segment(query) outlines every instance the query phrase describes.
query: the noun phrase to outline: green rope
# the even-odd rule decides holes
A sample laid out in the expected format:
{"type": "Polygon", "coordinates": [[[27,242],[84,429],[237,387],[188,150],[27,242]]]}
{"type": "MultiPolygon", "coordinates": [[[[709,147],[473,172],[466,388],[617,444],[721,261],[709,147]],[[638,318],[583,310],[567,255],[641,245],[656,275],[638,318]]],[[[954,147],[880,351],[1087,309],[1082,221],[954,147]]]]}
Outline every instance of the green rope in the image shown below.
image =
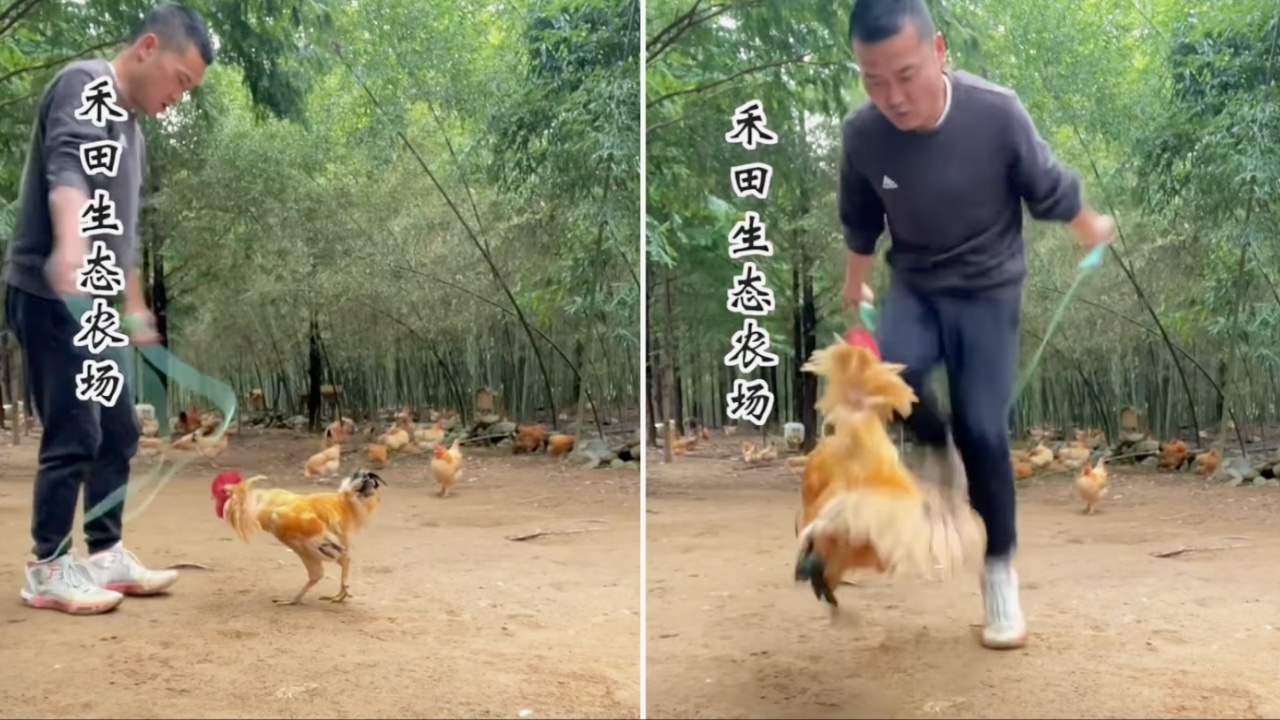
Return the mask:
{"type": "MultiPolygon", "coordinates": [[[[236,394],[227,384],[204,375],[182,361],[161,345],[131,345],[127,347],[141,357],[158,372],[168,377],[170,381],[206,399],[223,414],[224,420],[212,437],[214,441],[221,440],[233,420],[237,409],[236,394]]],[[[185,457],[167,464],[163,459],[155,465],[146,481],[140,484],[127,482],[85,512],[83,522],[88,523],[115,507],[124,503],[131,485],[138,490],[154,485],[152,492],[140,506],[122,519],[122,524],[135,517],[146,509],[165,486],[199,454],[198,450],[185,457]]],[[[69,296],[62,298],[74,317],[79,318],[92,309],[92,298],[84,296],[69,296]]],[[[127,378],[132,365],[123,361],[123,348],[110,348],[104,354],[115,360],[127,378]]],[[[136,319],[122,314],[122,329],[129,332],[136,328],[136,319]]],[[[72,544],[72,534],[67,534],[54,556],[62,555],[72,544]]],[[[123,392],[117,402],[133,402],[123,392]]],[[[169,400],[167,391],[161,399],[166,406],[169,400]]]]}
{"type": "MultiPolygon", "coordinates": [[[[1103,244],[1093,248],[1080,262],[1075,280],[1065,294],[1054,314],[1031,361],[1023,370],[1018,377],[1012,398],[1016,400],[1020,395],[1041,361],[1045,349],[1057,326],[1064,316],[1069,304],[1084,280],[1101,266],[1108,246],[1103,244]]],[[[859,307],[860,320],[870,332],[875,332],[877,316],[875,307],[870,303],[863,301],[859,307]]]]}

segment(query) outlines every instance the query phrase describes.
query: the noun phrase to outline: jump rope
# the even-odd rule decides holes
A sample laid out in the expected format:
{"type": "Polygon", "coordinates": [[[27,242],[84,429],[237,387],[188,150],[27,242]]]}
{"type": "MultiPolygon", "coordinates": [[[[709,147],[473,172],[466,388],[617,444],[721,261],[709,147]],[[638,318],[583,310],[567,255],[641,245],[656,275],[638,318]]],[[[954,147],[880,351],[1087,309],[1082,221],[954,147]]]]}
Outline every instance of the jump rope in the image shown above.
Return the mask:
{"type": "MultiPolygon", "coordinates": [[[[204,398],[224,415],[222,423],[207,439],[214,442],[223,438],[237,411],[236,393],[225,383],[200,373],[161,345],[136,345],[131,342],[126,348],[106,348],[101,359],[115,359],[131,390],[139,388],[133,376],[134,362],[126,362],[126,354],[132,359],[142,358],[143,363],[168,379],[168,386],[176,385],[204,398]]],[[[167,454],[157,461],[146,478],[140,481],[130,480],[84,512],[83,522],[88,523],[125,502],[130,490],[137,492],[152,489],[138,507],[134,508],[122,518],[122,526],[146,510],[162,489],[183,469],[201,454],[199,448],[171,462],[167,454]]],[[[83,321],[92,310],[92,298],[87,296],[64,296],[63,300],[73,317],[83,321]]],[[[122,328],[127,334],[137,329],[138,320],[121,312],[122,328]]],[[[55,556],[63,554],[72,545],[72,532],[63,539],[55,556]]],[[[133,398],[122,393],[116,402],[133,405],[133,398]]],[[[169,397],[167,390],[162,392],[158,403],[167,408],[169,397]]],[[[131,422],[140,423],[132,407],[130,413],[131,422]]]]}
{"type": "MultiPolygon", "coordinates": [[[[1079,263],[1075,279],[1061,300],[1043,336],[1040,344],[1030,362],[1020,373],[1016,381],[1012,399],[1016,400],[1021,394],[1040,363],[1042,356],[1073,298],[1085,279],[1091,275],[1101,267],[1109,245],[1105,243],[1094,247],[1079,263]]],[[[845,341],[861,344],[871,343],[874,348],[874,339],[868,335],[875,332],[877,324],[877,312],[874,304],[863,301],[859,307],[860,320],[865,330],[856,327],[850,330],[845,341]]]]}

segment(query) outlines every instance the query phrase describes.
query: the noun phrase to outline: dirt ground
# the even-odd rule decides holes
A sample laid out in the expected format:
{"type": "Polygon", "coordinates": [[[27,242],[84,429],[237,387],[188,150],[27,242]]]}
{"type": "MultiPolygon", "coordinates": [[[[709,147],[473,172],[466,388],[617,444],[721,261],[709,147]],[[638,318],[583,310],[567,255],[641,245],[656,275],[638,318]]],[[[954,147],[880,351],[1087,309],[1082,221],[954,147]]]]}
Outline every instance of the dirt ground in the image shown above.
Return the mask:
{"type": "Polygon", "coordinates": [[[726,439],[668,467],[651,451],[648,467],[647,718],[1209,718],[1280,718],[1280,677],[1276,675],[1280,619],[1277,516],[1280,489],[1212,487],[1196,475],[1158,476],[1138,470],[1113,470],[1111,495],[1096,515],[1083,516],[1066,476],[1033,481],[1019,491],[1019,568],[1032,642],[1024,649],[1002,652],[982,649],[977,635],[983,612],[977,578],[932,584],[873,581],[836,590],[843,606],[859,618],[849,626],[833,627],[823,604],[793,580],[799,473],[780,462],[767,469],[747,469],[726,439]],[[1150,554],[1184,547],[1218,548],[1161,559],[1150,554]]]}
{"type": "MultiPolygon", "coordinates": [[[[169,597],[128,599],[116,612],[92,618],[26,608],[19,598],[22,562],[29,551],[29,523],[36,440],[17,447],[0,447],[0,590],[0,669],[0,717],[273,718],[569,717],[632,718],[639,717],[639,474],[633,469],[564,470],[547,456],[517,457],[497,451],[470,450],[467,467],[451,498],[438,499],[426,470],[429,454],[397,461],[380,473],[388,482],[378,514],[353,545],[352,598],[342,605],[317,600],[337,588],[338,567],[330,565],[305,606],[274,606],[270,598],[291,596],[306,580],[305,570],[295,556],[266,534],[243,544],[215,515],[208,485],[217,471],[198,459],[162,490],[153,504],[126,525],[126,545],[154,568],[185,561],[207,564],[211,570],[186,570],[169,597]],[[543,530],[584,530],[515,543],[504,536],[543,530]]],[[[319,439],[281,431],[259,436],[246,429],[217,462],[247,475],[261,473],[282,486],[310,491],[301,474],[303,460],[318,449],[319,439]]],[[[134,469],[135,485],[150,476],[150,467],[140,460],[134,469]]],[[[356,469],[359,455],[344,456],[344,472],[356,469]]]]}

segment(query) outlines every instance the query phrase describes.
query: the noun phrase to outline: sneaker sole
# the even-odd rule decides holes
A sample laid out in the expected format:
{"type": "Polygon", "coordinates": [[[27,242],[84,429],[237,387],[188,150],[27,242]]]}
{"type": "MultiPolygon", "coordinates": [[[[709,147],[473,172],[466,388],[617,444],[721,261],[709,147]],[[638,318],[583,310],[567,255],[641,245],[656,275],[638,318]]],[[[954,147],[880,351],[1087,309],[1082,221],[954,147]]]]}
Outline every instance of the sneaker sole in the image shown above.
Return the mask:
{"type": "Polygon", "coordinates": [[[52,598],[28,595],[24,592],[21,597],[25,603],[32,608],[57,610],[67,614],[76,615],[90,615],[103,614],[114,610],[122,603],[123,597],[113,600],[104,601],[100,603],[72,603],[52,598]]]}
{"type": "Polygon", "coordinates": [[[1027,644],[1029,639],[1028,633],[1024,631],[1021,635],[1010,639],[993,639],[989,638],[984,635],[981,639],[982,644],[985,648],[993,650],[1011,650],[1024,648],[1027,644]]]}
{"type": "Polygon", "coordinates": [[[120,593],[125,596],[138,597],[152,596],[164,593],[178,580],[176,578],[170,582],[154,586],[148,586],[136,583],[114,583],[103,585],[104,589],[120,593]]]}

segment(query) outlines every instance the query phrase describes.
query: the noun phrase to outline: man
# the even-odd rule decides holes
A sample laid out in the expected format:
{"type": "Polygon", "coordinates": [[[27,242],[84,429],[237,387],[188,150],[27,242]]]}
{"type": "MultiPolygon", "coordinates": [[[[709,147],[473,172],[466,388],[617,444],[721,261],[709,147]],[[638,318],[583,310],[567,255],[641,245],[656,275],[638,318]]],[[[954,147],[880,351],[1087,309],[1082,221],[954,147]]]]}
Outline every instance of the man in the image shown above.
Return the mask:
{"type": "Polygon", "coordinates": [[[126,280],[123,304],[132,343],[145,344],[158,341],[138,276],[138,214],[145,152],[137,115],[157,116],[181,100],[185,93],[200,84],[214,54],[204,21],[189,9],[165,4],[152,10],[130,44],[112,60],[73,61],[56,75],[41,99],[21,186],[19,209],[5,273],[7,319],[23,348],[35,407],[44,427],[35,486],[32,527],[34,559],[28,563],[22,597],[28,605],[76,614],[95,614],[115,609],[126,595],[150,595],[166,591],[179,578],[174,570],[150,571],[121,545],[123,501],[83,525],[90,557],[83,564],[68,551],[79,489],[84,485],[86,512],[126,484],[140,433],[130,390],[124,386],[114,407],[77,398],[77,379],[91,351],[72,342],[82,327],[60,296],[85,294],[76,289],[76,271],[83,266],[92,242],[81,233],[82,211],[96,190],[106,191],[123,230],[119,235],[95,235],[92,240],[105,240],[126,280]],[[106,76],[115,90],[115,105],[125,112],[99,127],[88,119],[77,119],[87,85],[106,76]],[[80,148],[84,143],[118,141],[119,163],[114,177],[84,170],[80,148]]]}
{"type": "Polygon", "coordinates": [[[1084,207],[1079,179],[1056,161],[1013,91],[946,67],[946,48],[922,0],[857,0],[850,16],[850,38],[870,101],[844,121],[838,207],[848,249],[843,301],[850,306],[872,298],[869,288],[874,249],[887,223],[893,239],[888,255],[892,282],[879,317],[879,342],[884,360],[907,365],[905,376],[921,399],[908,421],[946,484],[954,484],[961,470],[950,452],[953,440],[968,479],[970,502],[987,527],[988,543],[982,585],[985,609],[984,645],[991,648],[1022,648],[1028,637],[1012,562],[1016,541],[1014,480],[1009,458],[1008,417],[1017,366],[1022,287],[1026,269],[1022,224],[1023,201],[1034,218],[1068,223],[1086,250],[1110,241],[1115,223],[1084,207]],[[946,367],[953,417],[950,430],[927,391],[927,374],[940,362],[946,367]]]}

